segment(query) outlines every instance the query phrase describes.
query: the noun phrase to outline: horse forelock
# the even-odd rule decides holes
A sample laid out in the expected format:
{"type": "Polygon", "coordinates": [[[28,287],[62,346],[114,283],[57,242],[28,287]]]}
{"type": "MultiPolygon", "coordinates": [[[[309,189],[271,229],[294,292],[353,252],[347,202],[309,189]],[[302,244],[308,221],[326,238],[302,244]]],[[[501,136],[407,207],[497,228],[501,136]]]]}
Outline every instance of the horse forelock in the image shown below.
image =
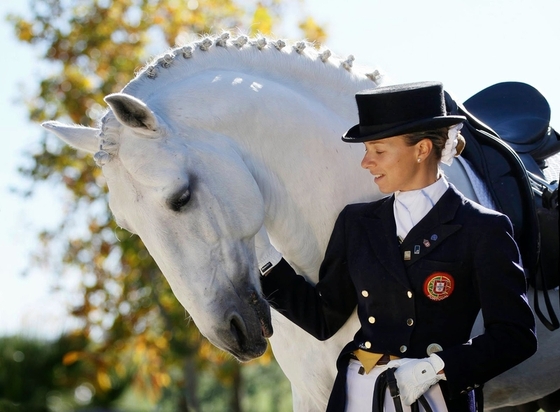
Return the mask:
{"type": "Polygon", "coordinates": [[[364,68],[354,66],[354,56],[349,56],[345,59],[336,56],[328,49],[317,50],[311,42],[300,41],[289,44],[281,39],[274,40],[263,37],[250,38],[241,34],[234,38],[227,32],[220,35],[203,37],[198,41],[174,48],[155,58],[139,71],[134,79],[128,83],[122,91],[141,99],[146,99],[168,85],[207,70],[219,69],[228,70],[249,70],[253,73],[278,78],[286,82],[291,80],[300,88],[309,87],[321,94],[321,89],[333,89],[347,90],[351,87],[362,89],[369,87],[373,88],[380,84],[383,76],[378,69],[368,71],[364,68]],[[366,80],[367,87],[363,86],[366,80]],[[182,71],[177,73],[179,67],[182,71]]]}
{"type": "Polygon", "coordinates": [[[119,133],[123,126],[117,119],[113,113],[109,111],[105,115],[101,120],[100,125],[100,132],[99,136],[100,140],[100,144],[104,150],[111,152],[116,152],[117,148],[118,139],[119,133]]]}

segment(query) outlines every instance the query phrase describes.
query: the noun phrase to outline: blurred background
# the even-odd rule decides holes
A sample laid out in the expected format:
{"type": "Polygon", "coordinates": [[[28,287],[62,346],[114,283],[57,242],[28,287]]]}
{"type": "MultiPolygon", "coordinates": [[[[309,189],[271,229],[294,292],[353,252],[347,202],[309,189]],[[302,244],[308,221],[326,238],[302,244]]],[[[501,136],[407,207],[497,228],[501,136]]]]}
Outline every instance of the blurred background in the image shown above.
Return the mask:
{"type": "Polygon", "coordinates": [[[3,270],[0,287],[0,411],[291,411],[290,386],[270,354],[244,365],[211,346],[200,334],[177,301],[139,239],[116,227],[111,219],[100,174],[91,158],[62,145],[54,135],[48,135],[38,124],[49,119],[92,126],[105,113],[104,95],[120,90],[150,58],[179,43],[191,41],[199,35],[237,29],[243,32],[297,40],[304,38],[326,46],[339,56],[355,55],[355,63],[381,69],[392,82],[440,80],[457,100],[463,101],[484,88],[498,82],[514,80],[529,83],[542,92],[551,104],[553,127],[560,111],[560,60],[555,49],[560,33],[556,19],[560,11],[558,0],[404,0],[397,2],[374,0],[262,0],[15,0],[0,2],[0,50],[3,56],[0,68],[0,118],[3,128],[0,155],[0,253],[3,270]]]}

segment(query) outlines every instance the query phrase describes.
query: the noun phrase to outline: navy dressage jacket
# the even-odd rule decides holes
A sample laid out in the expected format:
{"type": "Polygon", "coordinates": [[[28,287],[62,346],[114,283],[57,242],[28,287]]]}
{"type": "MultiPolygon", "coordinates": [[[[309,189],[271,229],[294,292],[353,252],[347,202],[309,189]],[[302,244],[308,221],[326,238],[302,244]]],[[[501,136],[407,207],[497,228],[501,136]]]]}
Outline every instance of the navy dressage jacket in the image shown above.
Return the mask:
{"type": "Polygon", "coordinates": [[[321,266],[317,285],[313,285],[297,274],[284,259],[261,281],[264,295],[282,314],[318,339],[325,340],[333,336],[346,321],[356,307],[361,327],[352,340],[342,351],[337,363],[338,373],[329,402],[328,411],[344,411],[346,370],[350,353],[358,349],[406,358],[422,358],[428,356],[428,347],[441,349],[438,353],[445,363],[446,381],[439,381],[449,410],[453,412],[474,410],[473,389],[479,388],[487,381],[530,357],[536,351],[535,320],[526,297],[526,282],[518,248],[513,238],[513,228],[507,216],[481,206],[467,199],[451,185],[443,196],[421,221],[412,229],[400,244],[397,238],[393,209],[394,195],[371,203],[347,205],[337,219],[321,266]],[[480,309],[484,319],[485,332],[472,338],[471,331],[480,309]]]}

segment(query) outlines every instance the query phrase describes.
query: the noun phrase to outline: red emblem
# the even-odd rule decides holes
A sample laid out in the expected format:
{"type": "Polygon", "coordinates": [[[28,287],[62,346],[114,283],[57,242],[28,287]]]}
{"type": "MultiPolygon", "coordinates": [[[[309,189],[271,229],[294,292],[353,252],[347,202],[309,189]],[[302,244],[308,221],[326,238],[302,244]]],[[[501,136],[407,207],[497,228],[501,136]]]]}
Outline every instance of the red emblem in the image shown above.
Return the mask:
{"type": "Polygon", "coordinates": [[[425,280],[423,289],[426,296],[430,299],[436,301],[440,301],[449,297],[452,293],[454,289],[454,280],[452,276],[448,273],[442,272],[433,273],[425,280]]]}

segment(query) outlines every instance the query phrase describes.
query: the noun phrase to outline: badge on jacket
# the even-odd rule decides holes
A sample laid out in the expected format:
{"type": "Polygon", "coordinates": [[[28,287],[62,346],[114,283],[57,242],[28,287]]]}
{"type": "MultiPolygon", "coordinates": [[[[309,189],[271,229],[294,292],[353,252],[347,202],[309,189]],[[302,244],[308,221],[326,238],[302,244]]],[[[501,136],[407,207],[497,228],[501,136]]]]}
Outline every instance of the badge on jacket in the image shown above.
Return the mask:
{"type": "Polygon", "coordinates": [[[449,297],[452,293],[454,289],[454,280],[452,276],[448,273],[444,272],[435,272],[428,276],[425,280],[423,289],[426,296],[430,299],[434,301],[440,301],[445,299],[449,297]]]}

